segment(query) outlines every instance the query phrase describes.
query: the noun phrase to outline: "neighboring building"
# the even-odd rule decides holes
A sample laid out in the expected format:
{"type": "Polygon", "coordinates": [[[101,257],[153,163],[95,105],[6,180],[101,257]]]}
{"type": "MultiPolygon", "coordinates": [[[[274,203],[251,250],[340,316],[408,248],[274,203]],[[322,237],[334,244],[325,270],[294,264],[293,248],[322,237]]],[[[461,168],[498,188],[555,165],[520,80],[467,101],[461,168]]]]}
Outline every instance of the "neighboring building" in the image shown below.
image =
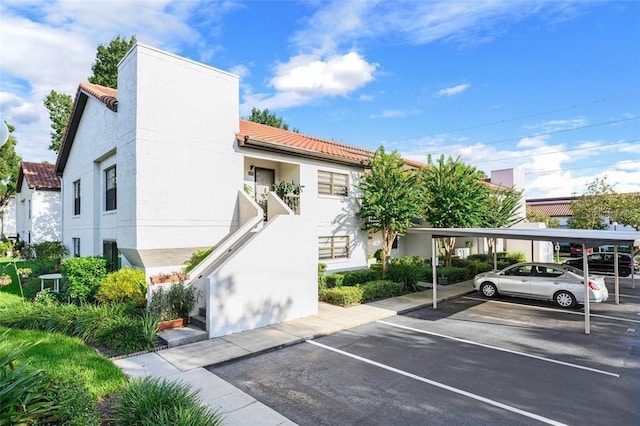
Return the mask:
{"type": "Polygon", "coordinates": [[[21,162],[16,191],[16,235],[27,244],[34,244],[49,241],[61,241],[61,227],[62,209],[60,199],[61,185],[53,164],[21,162]]]}
{"type": "MultiPolygon", "coordinates": [[[[568,220],[572,217],[571,204],[580,197],[578,196],[571,196],[569,197],[558,197],[544,198],[526,199],[526,205],[527,207],[549,216],[558,220],[561,228],[569,228],[568,220]]],[[[634,231],[635,229],[630,226],[618,225],[608,216],[603,216],[602,221],[603,229],[623,231],[634,231]]]]}
{"type": "Polygon", "coordinates": [[[5,238],[9,238],[14,239],[17,237],[16,222],[16,201],[15,195],[10,197],[7,203],[0,213],[1,226],[2,226],[0,235],[5,238]]]}

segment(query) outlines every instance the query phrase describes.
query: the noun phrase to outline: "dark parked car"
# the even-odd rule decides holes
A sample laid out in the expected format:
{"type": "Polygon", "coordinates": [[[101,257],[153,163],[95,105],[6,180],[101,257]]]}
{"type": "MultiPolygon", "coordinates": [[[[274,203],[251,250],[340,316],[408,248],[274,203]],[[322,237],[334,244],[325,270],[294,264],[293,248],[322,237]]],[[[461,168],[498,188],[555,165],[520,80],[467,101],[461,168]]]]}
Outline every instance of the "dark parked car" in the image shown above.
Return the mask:
{"type": "MultiPolygon", "coordinates": [[[[614,253],[606,252],[597,252],[588,255],[588,262],[589,272],[595,272],[614,273],[614,253]]],[[[618,271],[620,276],[627,277],[631,275],[632,267],[635,272],[639,271],[638,266],[638,262],[635,261],[630,254],[622,253],[618,253],[618,271]]],[[[567,259],[564,263],[573,266],[582,270],[583,264],[583,257],[567,259]]]]}

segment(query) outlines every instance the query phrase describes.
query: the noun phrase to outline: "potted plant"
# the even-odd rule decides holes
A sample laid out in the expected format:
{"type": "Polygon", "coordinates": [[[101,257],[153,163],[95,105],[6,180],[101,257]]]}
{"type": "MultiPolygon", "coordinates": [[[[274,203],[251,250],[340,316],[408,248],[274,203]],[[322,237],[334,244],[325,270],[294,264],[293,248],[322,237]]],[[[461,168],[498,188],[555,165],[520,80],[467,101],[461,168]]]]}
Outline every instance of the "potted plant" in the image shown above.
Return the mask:
{"type": "Polygon", "coordinates": [[[199,292],[194,286],[186,286],[181,282],[170,285],[168,291],[161,287],[153,292],[148,308],[150,314],[157,318],[159,331],[165,330],[171,328],[181,327],[185,325],[189,322],[189,313],[194,309],[199,298],[199,292]]]}

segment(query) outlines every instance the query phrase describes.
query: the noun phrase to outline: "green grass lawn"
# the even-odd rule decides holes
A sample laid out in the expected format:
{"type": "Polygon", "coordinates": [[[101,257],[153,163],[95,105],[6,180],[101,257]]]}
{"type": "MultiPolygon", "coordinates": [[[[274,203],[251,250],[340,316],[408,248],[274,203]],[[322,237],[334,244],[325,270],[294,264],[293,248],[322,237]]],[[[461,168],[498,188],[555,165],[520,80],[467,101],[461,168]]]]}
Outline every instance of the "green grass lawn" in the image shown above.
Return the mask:
{"type": "MultiPolygon", "coordinates": [[[[70,337],[57,333],[27,330],[10,329],[7,338],[9,343],[30,342],[36,341],[40,343],[26,351],[24,355],[32,368],[43,370],[53,378],[70,379],[80,379],[87,387],[93,398],[97,400],[119,389],[125,383],[125,377],[122,371],[108,359],[96,353],[94,349],[85,345],[80,339],[70,337]]],[[[8,329],[0,327],[0,334],[8,329]]]]}
{"type": "Polygon", "coordinates": [[[31,300],[40,289],[40,281],[38,275],[54,272],[54,267],[53,262],[45,262],[32,260],[28,261],[16,260],[13,258],[2,257],[0,260],[0,273],[5,273],[11,276],[12,282],[9,286],[0,286],[0,293],[7,293],[22,296],[21,291],[20,284],[22,284],[22,289],[24,292],[24,298],[31,300]],[[18,279],[16,272],[16,268],[28,268],[33,270],[28,279],[18,279]]]}

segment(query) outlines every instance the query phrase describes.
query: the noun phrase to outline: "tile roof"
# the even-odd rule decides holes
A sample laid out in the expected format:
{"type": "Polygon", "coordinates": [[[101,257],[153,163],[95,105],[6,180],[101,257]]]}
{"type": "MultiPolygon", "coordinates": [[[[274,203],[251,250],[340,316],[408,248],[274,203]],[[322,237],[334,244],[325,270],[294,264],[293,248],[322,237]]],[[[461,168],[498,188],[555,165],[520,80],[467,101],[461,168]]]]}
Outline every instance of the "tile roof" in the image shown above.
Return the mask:
{"type": "Polygon", "coordinates": [[[78,88],[78,92],[83,91],[91,95],[105,104],[106,106],[115,111],[117,110],[117,90],[103,86],[86,82],[81,82],[78,88]]]}
{"type": "Polygon", "coordinates": [[[538,211],[547,215],[551,217],[555,217],[572,216],[571,205],[568,201],[564,203],[549,203],[543,204],[527,205],[528,208],[538,211]]]}
{"type": "Polygon", "coordinates": [[[27,162],[22,162],[21,165],[19,174],[17,191],[20,191],[23,179],[25,179],[28,187],[33,189],[37,189],[60,190],[61,186],[59,177],[55,174],[55,165],[51,164],[47,164],[27,162]]]}

